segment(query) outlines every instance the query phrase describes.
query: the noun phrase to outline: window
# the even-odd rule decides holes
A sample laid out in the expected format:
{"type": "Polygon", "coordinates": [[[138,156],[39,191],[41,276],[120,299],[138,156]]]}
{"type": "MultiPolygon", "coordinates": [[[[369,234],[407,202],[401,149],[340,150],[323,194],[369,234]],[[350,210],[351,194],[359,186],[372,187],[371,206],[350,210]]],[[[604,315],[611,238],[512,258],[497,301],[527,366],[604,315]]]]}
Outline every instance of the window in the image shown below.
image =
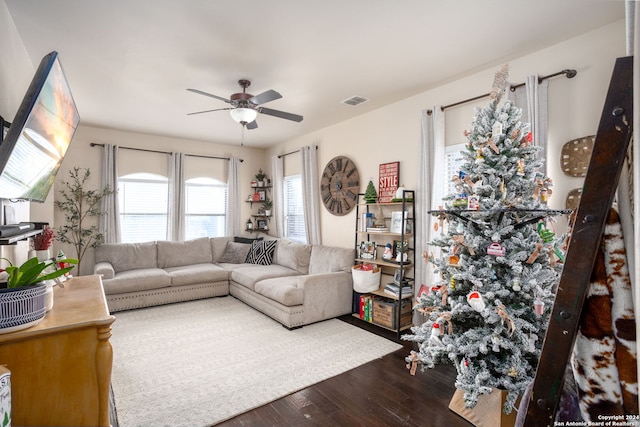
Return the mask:
{"type": "Polygon", "coordinates": [[[288,176],[284,178],[284,237],[296,242],[306,243],[306,235],[304,219],[301,174],[288,176]]]}
{"type": "Polygon", "coordinates": [[[185,198],[185,240],[195,239],[199,237],[220,237],[225,235],[226,229],[227,185],[217,180],[210,178],[195,178],[186,181],[185,198]]]}
{"type": "Polygon", "coordinates": [[[118,193],[120,212],[121,240],[126,243],[142,242],[167,239],[168,181],[166,177],[147,173],[136,173],[120,177],[118,181],[118,193]]]}
{"type": "Polygon", "coordinates": [[[460,152],[466,148],[464,143],[459,144],[451,145],[445,147],[445,167],[444,196],[457,193],[455,187],[455,183],[450,179],[454,176],[457,176],[461,169],[464,162],[460,152]]]}

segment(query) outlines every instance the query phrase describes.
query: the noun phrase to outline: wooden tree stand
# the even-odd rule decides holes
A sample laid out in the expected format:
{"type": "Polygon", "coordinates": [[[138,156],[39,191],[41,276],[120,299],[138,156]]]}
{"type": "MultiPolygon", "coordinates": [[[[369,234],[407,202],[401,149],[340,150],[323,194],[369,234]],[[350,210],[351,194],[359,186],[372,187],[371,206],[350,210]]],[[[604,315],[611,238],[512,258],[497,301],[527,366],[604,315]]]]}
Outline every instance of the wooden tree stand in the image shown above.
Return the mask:
{"type": "Polygon", "coordinates": [[[472,408],[465,407],[464,394],[463,390],[457,388],[449,405],[449,409],[462,417],[477,427],[513,427],[515,424],[517,413],[516,409],[519,405],[519,399],[515,404],[514,409],[510,414],[503,413],[503,406],[507,395],[506,391],[493,388],[492,393],[480,395],[476,405],[472,408]]]}

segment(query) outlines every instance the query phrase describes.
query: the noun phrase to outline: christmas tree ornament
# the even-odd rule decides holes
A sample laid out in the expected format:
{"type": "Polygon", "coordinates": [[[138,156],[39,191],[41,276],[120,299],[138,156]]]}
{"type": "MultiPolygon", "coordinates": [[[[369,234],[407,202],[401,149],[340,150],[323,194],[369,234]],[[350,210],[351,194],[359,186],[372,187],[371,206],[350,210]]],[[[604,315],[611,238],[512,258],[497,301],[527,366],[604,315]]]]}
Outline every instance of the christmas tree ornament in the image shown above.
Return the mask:
{"type": "Polygon", "coordinates": [[[539,222],[537,228],[539,237],[541,238],[543,243],[550,243],[554,241],[555,237],[555,233],[554,233],[546,228],[546,224],[543,221],[539,222]]]}
{"type": "Polygon", "coordinates": [[[457,243],[457,245],[464,247],[466,247],[468,251],[471,256],[475,256],[475,252],[472,247],[471,247],[465,243],[464,239],[464,235],[460,234],[461,235],[456,235],[452,236],[452,240],[457,243]]]}
{"type": "Polygon", "coordinates": [[[464,231],[464,224],[462,222],[458,222],[456,226],[456,232],[459,233],[463,233],[464,231]]]}
{"type": "Polygon", "coordinates": [[[538,257],[543,246],[543,244],[541,243],[537,243],[534,251],[531,255],[527,260],[527,264],[533,264],[538,257]]]}
{"type": "Polygon", "coordinates": [[[512,366],[509,370],[508,373],[509,376],[514,378],[518,376],[518,372],[516,368],[512,366]]]}
{"type": "Polygon", "coordinates": [[[507,63],[494,75],[494,80],[490,94],[490,100],[491,98],[496,105],[500,100],[505,91],[508,81],[509,67],[507,63]]]}
{"type": "Polygon", "coordinates": [[[517,175],[522,176],[524,176],[525,175],[524,162],[522,159],[518,159],[516,165],[517,163],[517,175]]]}
{"type": "Polygon", "coordinates": [[[548,199],[548,191],[550,191],[546,188],[541,188],[540,191],[540,201],[545,204],[547,203],[548,199]]]}
{"type": "Polygon", "coordinates": [[[442,331],[439,324],[435,321],[432,326],[431,333],[431,340],[435,340],[438,343],[440,343],[440,336],[442,335],[442,331]]]}
{"type": "Polygon", "coordinates": [[[505,256],[506,252],[506,248],[501,245],[501,244],[497,242],[492,242],[487,248],[487,253],[488,255],[499,256],[505,256]]]}
{"type": "Polygon", "coordinates": [[[478,150],[476,155],[475,162],[475,163],[479,164],[480,163],[484,163],[485,160],[482,154],[481,150],[478,150]]]}
{"type": "Polygon", "coordinates": [[[518,278],[514,278],[512,282],[512,288],[515,292],[519,292],[522,289],[520,280],[518,278]]]}
{"type": "Polygon", "coordinates": [[[473,195],[468,197],[468,210],[479,210],[480,208],[480,200],[479,196],[475,195],[473,195]]]}
{"type": "Polygon", "coordinates": [[[509,336],[513,335],[515,331],[515,324],[514,322],[508,314],[506,310],[506,307],[502,304],[497,304],[495,310],[496,312],[502,320],[506,325],[509,336]]]}
{"type": "Polygon", "coordinates": [[[541,316],[544,312],[545,302],[538,298],[534,301],[534,311],[536,315],[541,316]]]}
{"type": "Polygon", "coordinates": [[[486,306],[486,305],[481,294],[477,291],[471,291],[467,296],[467,301],[472,308],[476,311],[478,312],[482,312],[486,306]]]}
{"type": "Polygon", "coordinates": [[[493,124],[492,129],[492,136],[497,136],[502,134],[503,132],[503,126],[501,122],[497,121],[493,124]]]}
{"type": "Polygon", "coordinates": [[[500,149],[498,147],[495,143],[492,137],[487,141],[487,145],[497,154],[499,154],[500,153],[500,149]]]}

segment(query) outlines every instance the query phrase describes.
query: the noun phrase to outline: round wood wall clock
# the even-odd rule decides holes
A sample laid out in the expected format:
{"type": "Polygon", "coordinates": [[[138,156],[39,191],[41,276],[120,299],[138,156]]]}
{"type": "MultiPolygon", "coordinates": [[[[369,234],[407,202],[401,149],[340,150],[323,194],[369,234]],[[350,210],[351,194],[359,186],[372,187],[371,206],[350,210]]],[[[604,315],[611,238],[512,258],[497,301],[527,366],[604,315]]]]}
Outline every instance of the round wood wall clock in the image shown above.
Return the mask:
{"type": "Polygon", "coordinates": [[[324,205],[329,212],[335,215],[345,215],[351,211],[356,205],[360,188],[359,175],[356,165],[347,157],[343,156],[337,156],[330,160],[325,167],[322,174],[320,184],[320,191],[322,200],[324,205]]]}

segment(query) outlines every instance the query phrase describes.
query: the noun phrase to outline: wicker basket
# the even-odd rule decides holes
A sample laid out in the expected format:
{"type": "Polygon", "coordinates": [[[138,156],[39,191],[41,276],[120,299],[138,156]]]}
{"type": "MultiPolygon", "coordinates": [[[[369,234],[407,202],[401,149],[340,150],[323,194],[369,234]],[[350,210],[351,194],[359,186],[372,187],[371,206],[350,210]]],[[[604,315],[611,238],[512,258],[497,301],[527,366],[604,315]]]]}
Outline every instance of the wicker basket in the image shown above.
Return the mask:
{"type": "Polygon", "coordinates": [[[380,268],[375,268],[372,270],[362,270],[358,264],[352,268],[353,289],[359,293],[367,293],[372,292],[380,288],[380,284],[381,272],[380,268]]]}
{"type": "Polygon", "coordinates": [[[45,300],[46,284],[37,284],[18,288],[0,289],[0,333],[11,332],[29,327],[39,322],[46,314],[45,300]]]}

